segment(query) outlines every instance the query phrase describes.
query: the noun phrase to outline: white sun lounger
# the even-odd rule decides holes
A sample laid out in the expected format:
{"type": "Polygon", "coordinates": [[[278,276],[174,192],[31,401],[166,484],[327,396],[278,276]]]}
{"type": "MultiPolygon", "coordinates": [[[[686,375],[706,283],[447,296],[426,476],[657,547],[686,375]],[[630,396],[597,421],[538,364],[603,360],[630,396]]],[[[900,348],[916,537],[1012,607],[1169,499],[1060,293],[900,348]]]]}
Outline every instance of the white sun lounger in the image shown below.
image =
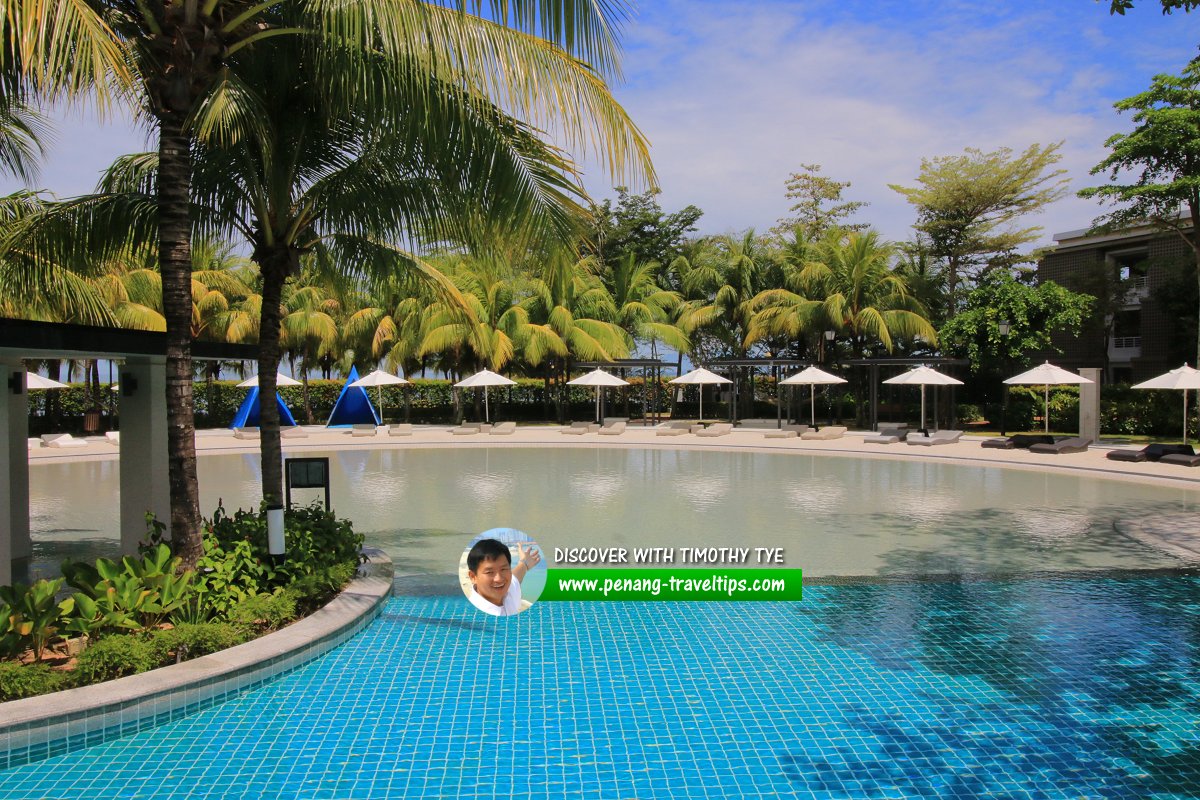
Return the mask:
{"type": "Polygon", "coordinates": [[[847,427],[843,426],[828,426],[817,431],[807,431],[801,435],[801,439],[806,440],[832,440],[842,438],[847,431],[847,427]]]}
{"type": "Polygon", "coordinates": [[[800,424],[788,424],[779,429],[769,430],[764,433],[764,438],[769,439],[778,439],[795,438],[806,432],[810,429],[808,425],[800,424]]]}
{"type": "Polygon", "coordinates": [[[727,435],[732,432],[733,426],[731,423],[715,423],[702,430],[696,432],[696,436],[711,438],[727,435]]]}
{"type": "Polygon", "coordinates": [[[482,428],[482,423],[468,423],[464,422],[458,427],[451,429],[450,433],[454,435],[475,435],[480,433],[482,428]]]}
{"type": "Polygon", "coordinates": [[[569,427],[564,428],[559,432],[566,435],[582,435],[598,429],[596,423],[577,421],[571,423],[569,427]]]}
{"type": "Polygon", "coordinates": [[[393,424],[388,427],[388,436],[412,436],[414,431],[412,423],[399,423],[397,424],[393,424]]]}
{"type": "Polygon", "coordinates": [[[108,443],[119,446],[119,431],[109,431],[105,433],[105,439],[108,443]]]}
{"type": "Polygon", "coordinates": [[[503,421],[505,422],[496,423],[490,431],[490,435],[510,435],[514,433],[516,429],[516,421],[503,421]]]}
{"type": "Polygon", "coordinates": [[[363,423],[359,424],[353,424],[351,432],[353,437],[373,437],[377,435],[377,426],[373,423],[363,423]]]}
{"type": "Polygon", "coordinates": [[[283,438],[308,438],[308,432],[298,425],[293,426],[285,426],[280,428],[280,436],[283,438]]]}
{"type": "Polygon", "coordinates": [[[906,440],[909,445],[920,446],[929,446],[953,444],[959,440],[964,432],[960,430],[940,430],[928,435],[910,435],[906,440]]]}
{"type": "Polygon", "coordinates": [[[599,429],[598,433],[602,435],[620,435],[625,433],[627,423],[623,420],[617,420],[607,423],[599,429]]]}
{"type": "Polygon", "coordinates": [[[238,439],[247,440],[258,440],[260,437],[260,429],[257,427],[238,427],[234,429],[234,437],[238,439]]]}
{"type": "Polygon", "coordinates": [[[89,444],[84,440],[75,438],[70,433],[64,433],[60,434],[50,434],[42,436],[42,441],[46,447],[57,448],[74,448],[85,447],[89,444]]]}

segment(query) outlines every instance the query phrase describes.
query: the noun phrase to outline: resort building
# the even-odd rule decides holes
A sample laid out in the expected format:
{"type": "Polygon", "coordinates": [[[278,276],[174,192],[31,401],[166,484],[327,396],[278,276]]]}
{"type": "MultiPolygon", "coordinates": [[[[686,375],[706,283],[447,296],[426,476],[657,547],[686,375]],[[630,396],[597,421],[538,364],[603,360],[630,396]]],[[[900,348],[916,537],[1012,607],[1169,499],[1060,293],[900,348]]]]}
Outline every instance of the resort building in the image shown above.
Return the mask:
{"type": "Polygon", "coordinates": [[[1054,235],[1057,244],[1038,264],[1039,281],[1052,280],[1068,289],[1093,295],[1098,299],[1092,317],[1077,337],[1058,332],[1052,339],[1061,353],[1045,354],[1066,369],[1100,368],[1106,382],[1126,383],[1144,380],[1178,366],[1195,347],[1195,330],[1182,325],[1163,301],[1175,281],[1193,267],[1193,253],[1177,234],[1145,226],[1112,233],[1095,234],[1084,228],[1054,235]]]}

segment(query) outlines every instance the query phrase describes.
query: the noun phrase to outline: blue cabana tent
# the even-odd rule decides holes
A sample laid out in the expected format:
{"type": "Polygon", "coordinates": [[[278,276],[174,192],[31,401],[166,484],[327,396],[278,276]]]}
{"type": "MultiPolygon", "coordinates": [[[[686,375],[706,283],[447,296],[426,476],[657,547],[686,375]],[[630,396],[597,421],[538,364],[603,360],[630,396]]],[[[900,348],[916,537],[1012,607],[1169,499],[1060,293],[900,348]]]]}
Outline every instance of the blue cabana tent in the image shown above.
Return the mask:
{"type": "MultiPolygon", "coordinates": [[[[260,405],[259,401],[260,393],[260,388],[256,386],[251,388],[250,392],[239,408],[230,426],[231,428],[248,427],[258,427],[260,423],[260,405]]],[[[281,396],[277,393],[276,398],[278,407],[281,426],[293,426],[297,425],[292,414],[281,396]]]]}
{"type": "Polygon", "coordinates": [[[369,395],[363,387],[357,387],[349,385],[359,379],[356,368],[352,367],[351,371],[343,388],[337,400],[327,423],[327,427],[348,427],[354,424],[362,424],[373,423],[377,425],[383,424],[380,416],[369,399],[369,395]]]}

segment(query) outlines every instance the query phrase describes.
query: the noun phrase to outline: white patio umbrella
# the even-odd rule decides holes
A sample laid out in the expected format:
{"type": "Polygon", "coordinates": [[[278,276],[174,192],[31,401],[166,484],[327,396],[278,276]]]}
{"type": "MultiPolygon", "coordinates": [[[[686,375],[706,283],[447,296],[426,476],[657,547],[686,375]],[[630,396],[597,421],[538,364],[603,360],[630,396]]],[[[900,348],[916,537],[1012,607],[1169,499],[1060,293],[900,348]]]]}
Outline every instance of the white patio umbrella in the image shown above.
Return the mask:
{"type": "Polygon", "coordinates": [[[578,378],[567,382],[567,385],[592,386],[596,387],[596,414],[597,422],[600,422],[600,399],[602,387],[621,386],[628,386],[629,382],[608,373],[597,367],[592,371],[578,378]]]}
{"type": "Polygon", "coordinates": [[[922,432],[926,430],[925,423],[925,385],[963,385],[964,382],[922,365],[914,368],[902,374],[883,381],[884,384],[899,385],[921,385],[921,412],[920,419],[922,432]]]}
{"type": "Polygon", "coordinates": [[[26,372],[26,388],[32,390],[62,389],[69,388],[68,385],[39,375],[33,372],[26,372]]]}
{"type": "MultiPolygon", "coordinates": [[[[670,384],[690,385],[694,384],[702,386],[708,384],[728,384],[732,381],[701,367],[669,381],[670,384]]],[[[700,392],[699,417],[703,421],[702,405],[703,401],[703,391],[701,387],[700,392]]]]}
{"type": "Polygon", "coordinates": [[[488,398],[487,389],[491,386],[507,386],[516,385],[516,382],[489,370],[485,369],[455,384],[459,388],[483,388],[485,400],[485,421],[490,423],[490,413],[488,407],[488,398]]]}
{"type": "Polygon", "coordinates": [[[815,428],[815,384],[828,385],[842,383],[847,383],[846,379],[821,370],[813,365],[779,382],[783,385],[810,385],[810,425],[815,428]]]}
{"type": "MultiPolygon", "coordinates": [[[[277,387],[300,386],[301,382],[294,379],[281,373],[277,373],[277,387]]],[[[238,388],[250,388],[258,386],[258,375],[256,374],[237,385],[238,388]]]]}
{"type": "Polygon", "coordinates": [[[1200,371],[1185,364],[1183,366],[1133,386],[1136,389],[1171,389],[1183,391],[1183,440],[1185,444],[1188,439],[1187,403],[1188,391],[1193,389],[1200,390],[1200,371]]]}
{"type": "Polygon", "coordinates": [[[1043,364],[1004,381],[1007,385],[1044,385],[1044,410],[1045,432],[1049,433],[1048,394],[1050,385],[1078,384],[1093,384],[1091,380],[1056,366],[1047,361],[1043,364]]]}
{"type": "Polygon", "coordinates": [[[368,387],[373,386],[377,388],[377,397],[380,407],[380,418],[383,418],[382,386],[393,385],[409,384],[407,380],[378,369],[376,369],[367,375],[351,383],[350,386],[357,387],[368,387]]]}

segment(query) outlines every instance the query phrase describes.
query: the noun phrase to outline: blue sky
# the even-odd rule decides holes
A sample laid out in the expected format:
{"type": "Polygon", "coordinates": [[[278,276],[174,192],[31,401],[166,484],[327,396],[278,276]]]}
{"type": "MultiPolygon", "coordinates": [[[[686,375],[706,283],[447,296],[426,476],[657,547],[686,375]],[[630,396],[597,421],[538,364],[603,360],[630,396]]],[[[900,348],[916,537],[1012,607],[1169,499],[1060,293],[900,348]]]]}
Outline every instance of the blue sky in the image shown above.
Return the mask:
{"type": "MultiPolygon", "coordinates": [[[[1087,171],[1104,157],[1103,140],[1129,126],[1111,107],[1115,101],[1146,88],[1154,73],[1179,71],[1200,45],[1200,14],[1163,16],[1156,1],[1143,0],[1126,17],[1109,17],[1107,0],[1007,0],[997,3],[920,0],[901,2],[866,0],[740,0],[645,0],[625,29],[624,82],[614,87],[617,97],[651,141],[664,207],[670,211],[691,203],[703,209],[702,234],[768,228],[787,211],[783,180],[803,163],[821,163],[827,176],[853,182],[846,197],[871,203],[858,217],[897,241],[910,237],[913,210],[887,184],[912,185],[923,158],[960,153],[966,147],[1023,149],[1030,144],[1063,141],[1063,162],[1074,190],[1094,183],[1087,171]]],[[[39,186],[64,196],[88,191],[114,156],[146,147],[143,134],[121,119],[101,125],[89,114],[59,113],[58,135],[39,186]]],[[[1086,227],[1098,210],[1094,203],[1071,196],[1030,221],[1051,233],[1086,227]]],[[[589,166],[586,185],[596,198],[611,196],[612,179],[589,166]]],[[[18,188],[8,181],[0,191],[18,188]]]]}

